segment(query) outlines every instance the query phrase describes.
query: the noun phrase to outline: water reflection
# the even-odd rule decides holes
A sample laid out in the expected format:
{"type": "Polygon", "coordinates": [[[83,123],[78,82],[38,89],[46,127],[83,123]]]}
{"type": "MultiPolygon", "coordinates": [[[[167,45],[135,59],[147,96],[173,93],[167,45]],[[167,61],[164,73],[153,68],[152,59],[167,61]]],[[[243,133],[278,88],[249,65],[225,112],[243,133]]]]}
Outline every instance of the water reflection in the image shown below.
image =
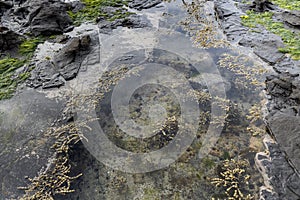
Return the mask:
{"type": "MultiPolygon", "coordinates": [[[[179,128],[187,131],[195,120],[180,126],[182,113],[180,101],[197,103],[197,109],[186,111],[193,116],[196,112],[197,120],[196,136],[182,153],[178,159],[162,169],[145,173],[139,173],[133,174],[115,170],[102,164],[92,157],[82,144],[76,147],[82,152],[74,157],[75,171],[84,169],[83,174],[76,187],[76,192],[66,197],[70,199],[200,199],[252,198],[258,199],[259,188],[263,181],[255,165],[255,154],[263,150],[262,137],[265,131],[262,116],[263,99],[261,94],[265,71],[253,58],[243,54],[240,50],[233,47],[220,48],[224,43],[213,21],[204,21],[204,16],[197,12],[207,9],[197,1],[186,2],[176,1],[165,4],[168,13],[163,13],[161,17],[161,32],[154,34],[157,39],[154,46],[160,47],[145,52],[131,50],[128,54],[122,55],[125,48],[117,52],[117,57],[112,56],[107,58],[107,63],[111,64],[111,71],[102,75],[98,90],[102,95],[98,100],[97,115],[99,119],[99,123],[107,137],[119,148],[135,153],[146,153],[159,150],[164,147],[169,145],[178,133],[183,137],[186,132],[179,132],[179,128]],[[132,79],[138,82],[138,77],[150,76],[149,71],[143,72],[146,68],[153,68],[153,66],[143,65],[143,61],[170,66],[181,73],[191,89],[179,81],[177,84],[169,80],[173,85],[164,86],[159,83],[143,84],[132,93],[128,101],[122,102],[122,98],[127,96],[126,86],[118,97],[118,119],[129,117],[133,123],[140,125],[129,131],[124,131],[123,124],[126,130],[133,127],[124,120],[117,121],[112,105],[113,91],[119,85],[124,86],[124,80],[132,79]],[[221,131],[220,137],[206,137],[210,125],[221,131]],[[214,105],[226,114],[219,118],[212,118],[211,112],[214,105]],[[215,105],[211,94],[223,87],[226,96],[221,97],[217,96],[215,105]],[[136,66],[143,66],[136,73],[129,76],[124,75],[136,66]],[[209,142],[214,145],[204,154],[199,153],[209,142]],[[209,49],[205,51],[194,48],[203,46],[208,47],[219,47],[209,49]],[[180,90],[179,100],[170,88],[180,90]],[[197,68],[191,60],[200,63],[201,71],[195,70],[197,68]],[[161,50],[166,46],[177,54],[170,54],[165,50],[161,50]],[[213,81],[215,87],[208,87],[207,80],[213,81]],[[132,134],[133,131],[142,132],[139,136],[132,134]],[[221,73],[222,81],[218,80],[217,73],[221,73]],[[212,64],[217,66],[216,70],[212,69],[212,64]],[[183,59],[175,55],[185,55],[183,59]],[[148,127],[143,130],[139,127],[148,127]]],[[[121,34],[122,30],[114,31],[121,41],[125,36],[121,34]]],[[[168,74],[174,79],[178,78],[176,73],[172,71],[168,74]]],[[[166,76],[165,71],[160,71],[162,77],[166,76]]],[[[136,165],[136,160],[126,167],[136,165]]]]}

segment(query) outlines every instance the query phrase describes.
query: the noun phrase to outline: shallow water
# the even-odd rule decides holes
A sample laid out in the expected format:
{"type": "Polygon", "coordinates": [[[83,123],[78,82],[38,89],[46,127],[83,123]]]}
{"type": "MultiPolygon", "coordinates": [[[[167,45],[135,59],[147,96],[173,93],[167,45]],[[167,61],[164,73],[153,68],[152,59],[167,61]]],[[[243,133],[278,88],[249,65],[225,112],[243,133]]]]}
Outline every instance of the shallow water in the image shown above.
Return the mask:
{"type": "MultiPolygon", "coordinates": [[[[73,98],[77,123],[93,118],[88,124],[89,128],[82,128],[84,139],[73,148],[71,158],[73,175],[84,174],[73,182],[74,193],[56,197],[56,199],[193,199],[224,199],[234,195],[235,188],[227,189],[231,184],[216,186],[216,181],[224,179],[221,173],[238,168],[240,173],[234,180],[238,182],[238,187],[244,195],[252,195],[254,199],[258,199],[259,187],[264,183],[255,163],[255,154],[264,150],[262,140],[265,130],[262,119],[263,99],[263,85],[265,70],[253,55],[248,54],[247,50],[232,46],[202,49],[198,35],[206,21],[193,11],[204,11],[209,20],[214,18],[209,5],[199,8],[190,1],[177,1],[160,4],[148,10],[134,11],[148,19],[152,26],[147,28],[139,29],[118,28],[109,35],[101,34],[96,25],[87,23],[75,28],[69,35],[76,36],[91,34],[93,43],[98,44],[87,57],[76,79],[69,81],[62,88],[47,90],[26,90],[0,105],[0,120],[1,128],[0,149],[6,149],[6,143],[12,143],[19,138],[8,134],[6,128],[16,129],[21,122],[32,129],[26,130],[23,134],[41,132],[51,125],[62,109],[63,102],[73,98]],[[24,110],[30,104],[32,109],[24,110]],[[20,106],[11,109],[16,103],[20,106]],[[36,124],[35,128],[27,124],[36,124]],[[12,126],[12,120],[17,122],[12,126]],[[21,100],[26,98],[29,102],[21,100]]],[[[58,50],[60,46],[51,46],[47,43],[39,46],[38,52],[35,58],[39,60],[47,56],[52,56],[51,52],[58,50]]],[[[214,33],[218,39],[225,38],[217,28],[214,33]]],[[[33,141],[43,142],[44,134],[39,134],[33,141]]],[[[35,166],[35,171],[41,168],[42,162],[35,166]]],[[[35,153],[29,152],[28,156],[35,156],[35,153]]],[[[3,152],[0,156],[11,155],[3,152]]]]}
{"type": "MultiPolygon", "coordinates": [[[[100,79],[100,84],[94,85],[98,102],[96,110],[83,111],[78,109],[78,120],[84,120],[87,115],[100,120],[89,124],[92,131],[84,131],[86,139],[79,145],[73,160],[76,170],[83,172],[75,187],[75,193],[68,195],[67,199],[209,199],[216,198],[223,199],[227,197],[226,190],[228,186],[216,188],[213,178],[224,178],[219,174],[226,171],[226,159],[235,168],[240,168],[245,170],[238,179],[240,191],[245,195],[252,195],[254,199],[258,199],[258,191],[263,181],[255,164],[255,153],[263,150],[262,138],[264,131],[261,111],[263,104],[262,83],[264,79],[264,70],[252,55],[243,55],[244,50],[233,47],[204,49],[194,46],[192,35],[199,30],[193,30],[182,25],[184,21],[189,21],[194,18],[186,12],[187,8],[179,1],[173,1],[148,10],[139,12],[150,20],[154,27],[141,29],[118,28],[111,35],[99,34],[100,48],[100,63],[86,66],[87,71],[80,74],[76,81],[82,89],[75,92],[81,93],[91,89],[91,85],[100,79]],[[249,181],[242,178],[249,175],[249,181]]],[[[230,188],[228,195],[233,196],[234,190],[230,188]]]]}

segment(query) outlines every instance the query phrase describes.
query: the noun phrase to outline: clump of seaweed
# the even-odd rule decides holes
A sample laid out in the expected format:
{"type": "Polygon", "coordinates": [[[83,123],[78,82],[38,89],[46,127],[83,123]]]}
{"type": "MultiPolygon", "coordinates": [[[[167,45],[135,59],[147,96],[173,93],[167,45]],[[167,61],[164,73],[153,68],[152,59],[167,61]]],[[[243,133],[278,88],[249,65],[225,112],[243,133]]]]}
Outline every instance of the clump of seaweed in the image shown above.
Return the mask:
{"type": "Polygon", "coordinates": [[[221,38],[221,37],[218,31],[217,23],[214,22],[215,18],[209,18],[207,12],[208,12],[204,6],[207,1],[208,0],[195,0],[190,3],[185,3],[187,2],[183,1],[189,15],[186,19],[181,22],[181,23],[186,31],[188,31],[191,35],[194,43],[197,47],[202,48],[221,47],[228,46],[228,42],[221,38]]]}
{"type": "Polygon", "coordinates": [[[75,24],[78,25],[86,21],[95,21],[99,18],[103,18],[109,21],[113,21],[117,19],[120,19],[125,18],[132,14],[132,13],[128,12],[126,8],[124,8],[128,3],[128,1],[118,0],[81,0],[85,7],[82,9],[76,12],[70,11],[68,11],[69,16],[73,19],[75,24]],[[104,7],[114,7],[115,11],[111,12],[112,9],[110,9],[110,12],[106,11],[105,11],[104,7]]]}
{"type": "Polygon", "coordinates": [[[252,29],[257,27],[257,25],[262,25],[266,29],[271,32],[281,37],[285,45],[285,47],[283,48],[279,48],[279,52],[286,53],[291,56],[292,59],[296,60],[300,60],[300,34],[297,32],[290,30],[289,30],[285,27],[283,22],[279,22],[274,20],[273,17],[274,14],[272,12],[256,13],[252,10],[249,10],[245,13],[248,15],[243,15],[241,16],[242,22],[243,25],[252,28],[252,29]]]}
{"type": "MultiPolygon", "coordinates": [[[[162,127],[157,130],[153,131],[156,133],[158,133],[158,134],[159,140],[159,146],[162,147],[164,146],[174,138],[178,131],[178,120],[176,116],[172,116],[167,118],[162,127]]],[[[158,138],[154,138],[157,139],[158,139],[158,138]]]]}
{"type": "Polygon", "coordinates": [[[29,73],[28,72],[24,72],[17,74],[16,75],[16,71],[24,65],[26,61],[21,59],[15,58],[5,58],[0,60],[0,100],[10,98],[16,90],[18,84],[22,82],[27,78],[29,77],[29,73]]]}
{"type": "Polygon", "coordinates": [[[264,124],[262,120],[263,119],[262,112],[262,106],[259,104],[255,104],[249,109],[249,113],[246,117],[247,121],[248,119],[250,123],[249,127],[247,127],[247,130],[251,132],[253,136],[261,135],[265,133],[264,124]]]}
{"type": "Polygon", "coordinates": [[[270,1],[278,5],[279,7],[290,10],[296,10],[300,11],[300,4],[298,0],[272,0],[270,1]]]}
{"type": "Polygon", "coordinates": [[[26,40],[25,40],[20,44],[19,51],[20,54],[25,55],[28,57],[31,57],[36,49],[38,45],[39,44],[43,42],[44,40],[42,38],[38,38],[38,37],[36,38],[30,38],[26,40]]]}
{"type": "Polygon", "coordinates": [[[244,88],[248,89],[249,88],[256,89],[260,87],[260,86],[264,86],[263,78],[259,78],[267,71],[263,67],[258,65],[254,65],[251,64],[249,58],[245,55],[233,55],[226,53],[224,53],[219,60],[218,63],[220,67],[225,68],[232,72],[235,76],[234,77],[234,82],[237,88],[243,89],[244,88]],[[252,65],[251,67],[248,66],[252,65]]]}
{"type": "Polygon", "coordinates": [[[53,200],[55,195],[64,195],[75,191],[71,187],[71,182],[81,176],[83,174],[79,174],[75,176],[70,176],[71,169],[70,160],[69,162],[70,147],[74,145],[80,141],[81,137],[79,133],[79,127],[85,126],[85,123],[79,124],[72,123],[56,128],[52,128],[48,130],[47,135],[54,138],[55,142],[51,148],[54,150],[54,158],[50,162],[46,169],[37,176],[33,178],[27,178],[31,183],[27,186],[18,188],[25,191],[25,195],[20,200],[53,200]]]}
{"type": "Polygon", "coordinates": [[[192,89],[187,92],[187,97],[189,98],[193,98],[191,99],[195,100],[201,104],[204,104],[210,101],[211,101],[212,97],[210,93],[202,91],[194,90],[193,91],[192,89]]]}
{"type": "Polygon", "coordinates": [[[226,160],[222,163],[221,170],[221,171],[218,178],[213,178],[211,179],[211,183],[215,185],[217,187],[221,187],[223,188],[228,199],[233,200],[249,200],[254,198],[253,196],[249,194],[245,194],[247,191],[246,187],[250,184],[249,183],[250,175],[247,174],[247,167],[249,167],[249,164],[247,160],[236,160],[232,159],[230,160],[226,160]]]}

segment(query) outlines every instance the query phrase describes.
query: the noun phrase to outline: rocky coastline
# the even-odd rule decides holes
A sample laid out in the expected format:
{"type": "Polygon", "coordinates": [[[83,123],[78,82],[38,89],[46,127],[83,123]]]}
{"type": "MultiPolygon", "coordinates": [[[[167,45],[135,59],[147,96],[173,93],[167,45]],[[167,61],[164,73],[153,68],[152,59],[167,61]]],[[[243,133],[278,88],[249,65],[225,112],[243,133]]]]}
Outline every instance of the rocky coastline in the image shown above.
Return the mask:
{"type": "MultiPolygon", "coordinates": [[[[215,7],[221,22],[221,26],[229,41],[248,48],[274,69],[274,73],[266,78],[266,96],[268,99],[266,106],[268,111],[265,118],[269,135],[266,137],[264,142],[267,149],[267,153],[259,153],[256,157],[258,165],[261,171],[266,177],[267,188],[261,190],[261,199],[298,199],[300,194],[299,185],[300,178],[299,173],[299,144],[300,140],[299,131],[299,88],[300,62],[293,60],[277,50],[284,45],[280,37],[268,31],[260,26],[259,31],[251,32],[249,28],[242,25],[241,15],[246,15],[245,11],[251,8],[256,8],[255,1],[248,4],[239,3],[236,7],[237,1],[225,1],[215,1],[215,7]]],[[[266,3],[261,5],[259,12],[264,12],[268,11],[276,13],[276,18],[283,21],[288,28],[299,30],[298,24],[292,21],[300,21],[300,12],[283,10],[273,4],[266,3]]]]}
{"type": "MultiPolygon", "coordinates": [[[[30,182],[23,177],[35,177],[37,173],[44,174],[53,162],[53,155],[57,155],[72,152],[72,148],[67,151],[59,151],[50,147],[56,142],[47,135],[49,125],[69,123],[77,116],[65,107],[66,99],[48,99],[47,94],[40,91],[58,88],[74,83],[80,72],[85,71],[86,62],[92,64],[100,61],[98,46],[100,42],[87,25],[86,34],[74,35],[77,29],[75,21],[82,18],[73,15],[85,7],[80,1],[36,0],[18,0],[4,1],[0,0],[0,59],[12,58],[26,63],[13,71],[16,82],[11,83],[13,90],[17,94],[11,102],[6,96],[10,97],[6,89],[2,91],[4,95],[0,108],[4,111],[7,117],[3,119],[0,114],[1,133],[8,133],[0,137],[0,168],[0,181],[3,185],[0,189],[0,199],[25,199],[23,189],[30,182]],[[18,48],[23,45],[35,46],[32,52],[22,53],[18,48]],[[17,118],[25,118],[17,127],[11,123],[17,118]],[[12,103],[17,106],[10,112],[9,107],[12,103]],[[30,77],[22,79],[22,75],[28,73],[30,77]],[[37,133],[30,132],[33,130],[41,130],[37,133]]],[[[264,186],[260,186],[260,200],[295,200],[300,198],[300,104],[300,60],[295,59],[283,52],[278,51],[286,45],[282,38],[268,30],[263,26],[259,26],[253,29],[244,25],[242,16],[247,16],[247,11],[252,9],[259,13],[268,12],[274,13],[273,18],[282,23],[289,30],[295,33],[300,34],[300,11],[292,11],[281,8],[274,3],[267,1],[214,0],[208,2],[220,31],[226,36],[226,40],[231,44],[252,53],[264,63],[265,67],[271,69],[272,73],[266,77],[264,94],[266,99],[264,121],[266,125],[267,133],[264,139],[265,151],[256,154],[255,163],[263,178],[264,186]]],[[[104,6],[101,11],[106,15],[97,17],[93,26],[97,26],[101,34],[109,34],[120,27],[126,27],[130,29],[152,27],[151,21],[137,12],[156,7],[160,8],[162,0],[134,0],[125,5],[117,4],[104,6]]],[[[57,199],[65,199],[61,194],[66,194],[72,191],[69,184],[64,193],[57,189],[57,199]]],[[[80,166],[83,161],[71,154],[71,159],[80,166]]],[[[79,143],[79,147],[88,160],[92,160],[79,143]]],[[[70,172],[74,177],[81,173],[75,165],[75,172],[70,172]]],[[[104,174],[98,181],[107,181],[109,174],[104,174]]],[[[138,182],[140,175],[136,175],[133,182],[138,182]]],[[[92,163],[89,169],[94,165],[103,166],[99,163],[92,163]]],[[[78,184],[74,184],[78,187],[84,187],[78,184]]],[[[66,92],[61,90],[63,96],[66,92]]],[[[123,182],[118,179],[117,183],[123,182]]]]}

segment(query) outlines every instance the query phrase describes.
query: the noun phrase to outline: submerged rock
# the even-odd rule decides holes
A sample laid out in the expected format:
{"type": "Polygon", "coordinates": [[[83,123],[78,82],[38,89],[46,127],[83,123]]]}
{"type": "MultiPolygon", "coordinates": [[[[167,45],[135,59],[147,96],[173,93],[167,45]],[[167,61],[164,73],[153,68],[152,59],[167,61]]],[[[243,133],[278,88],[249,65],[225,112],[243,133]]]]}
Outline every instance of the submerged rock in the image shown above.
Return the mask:
{"type": "Polygon", "coordinates": [[[131,15],[131,16],[121,19],[117,19],[112,22],[105,20],[100,20],[98,24],[100,33],[104,33],[108,34],[109,33],[114,29],[115,29],[119,26],[131,28],[141,28],[148,27],[150,26],[150,22],[146,19],[140,16],[135,15],[131,15]]]}
{"type": "Polygon", "coordinates": [[[129,3],[129,7],[132,8],[139,10],[146,9],[153,7],[161,3],[163,1],[161,0],[134,0],[129,3]]]}
{"type": "Polygon", "coordinates": [[[47,166],[48,160],[53,154],[50,149],[52,142],[45,134],[46,131],[49,127],[49,125],[57,120],[63,107],[63,102],[46,98],[43,94],[40,94],[32,90],[28,90],[20,94],[5,102],[1,102],[0,109],[0,180],[1,184],[0,191],[0,199],[18,199],[22,196],[23,191],[18,189],[18,187],[26,186],[28,182],[25,177],[36,177],[39,171],[47,166]]]}

